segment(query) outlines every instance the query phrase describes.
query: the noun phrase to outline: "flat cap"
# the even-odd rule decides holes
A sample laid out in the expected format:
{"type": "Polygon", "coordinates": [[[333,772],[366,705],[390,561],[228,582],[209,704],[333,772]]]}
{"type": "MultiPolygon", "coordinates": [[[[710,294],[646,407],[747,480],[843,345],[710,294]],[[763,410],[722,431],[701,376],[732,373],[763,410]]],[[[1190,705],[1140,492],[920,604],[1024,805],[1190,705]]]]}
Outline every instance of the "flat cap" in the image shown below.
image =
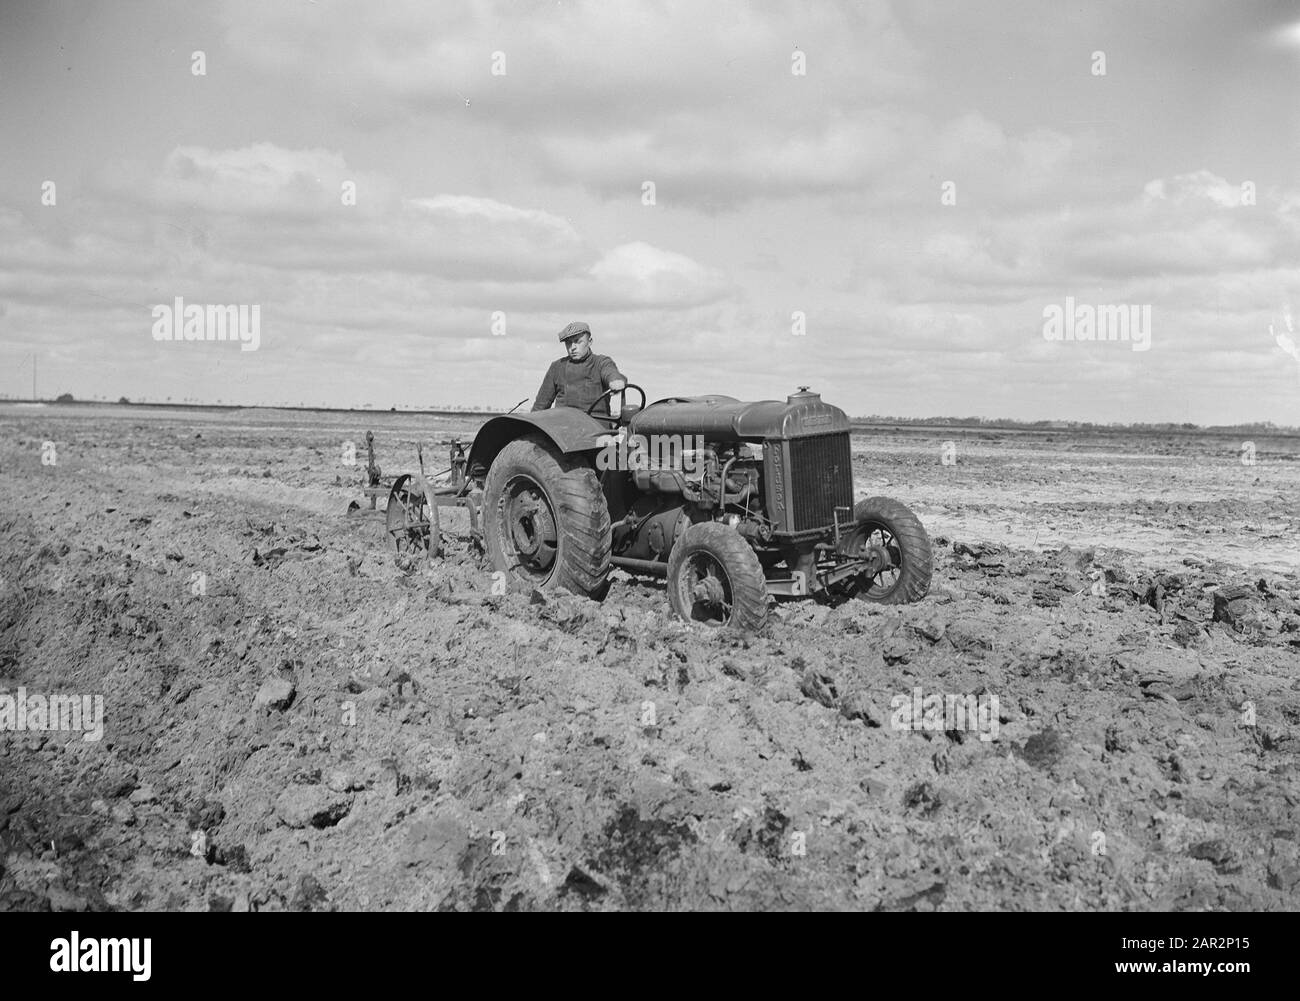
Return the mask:
{"type": "Polygon", "coordinates": [[[575,321],[570,323],[559,332],[559,340],[563,341],[567,339],[585,333],[590,335],[591,329],[587,323],[579,321],[575,321]]]}

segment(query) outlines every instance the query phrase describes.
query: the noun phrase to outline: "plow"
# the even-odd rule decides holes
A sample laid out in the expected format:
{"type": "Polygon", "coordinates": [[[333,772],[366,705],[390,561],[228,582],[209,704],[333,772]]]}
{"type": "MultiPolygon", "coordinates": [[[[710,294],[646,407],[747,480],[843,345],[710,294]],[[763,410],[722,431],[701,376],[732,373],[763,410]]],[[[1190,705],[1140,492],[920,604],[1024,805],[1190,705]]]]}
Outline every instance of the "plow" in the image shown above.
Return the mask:
{"type": "MultiPolygon", "coordinates": [[[[469,541],[478,551],[483,552],[483,537],[479,519],[482,497],[481,484],[472,483],[466,475],[468,460],[464,445],[458,438],[449,441],[448,468],[430,476],[425,472],[423,444],[417,444],[418,472],[400,475],[386,482],[375,460],[373,431],[366,431],[368,455],[365,484],[360,492],[369,499],[369,510],[376,513],[376,497],[388,495],[384,512],[387,535],[398,553],[413,557],[421,554],[436,558],[444,554],[439,509],[443,507],[462,507],[468,511],[470,524],[469,541]]],[[[363,510],[353,501],[348,508],[349,514],[363,510]]],[[[514,413],[526,400],[521,400],[507,415],[514,413]]]]}
{"type": "Polygon", "coordinates": [[[423,445],[417,447],[419,472],[397,476],[389,490],[385,516],[387,533],[397,551],[412,556],[426,555],[436,557],[443,555],[443,547],[439,509],[443,507],[463,507],[469,512],[470,540],[477,548],[482,549],[482,533],[479,516],[482,504],[482,492],[466,475],[467,457],[462,443],[456,440],[451,443],[448,469],[432,477],[425,474],[423,445]],[[445,483],[438,478],[447,474],[451,477],[445,483]]]}
{"type": "Polygon", "coordinates": [[[454,438],[449,444],[449,467],[436,474],[426,476],[423,444],[417,444],[418,472],[385,478],[375,460],[373,431],[366,431],[368,458],[361,494],[370,501],[368,509],[356,501],[349,503],[348,515],[383,514],[389,540],[399,554],[439,557],[444,553],[439,508],[462,507],[469,511],[471,543],[481,551],[483,538],[478,518],[482,494],[465,475],[467,457],[463,443],[454,438]],[[388,500],[383,510],[376,508],[377,498],[385,496],[388,500]]]}

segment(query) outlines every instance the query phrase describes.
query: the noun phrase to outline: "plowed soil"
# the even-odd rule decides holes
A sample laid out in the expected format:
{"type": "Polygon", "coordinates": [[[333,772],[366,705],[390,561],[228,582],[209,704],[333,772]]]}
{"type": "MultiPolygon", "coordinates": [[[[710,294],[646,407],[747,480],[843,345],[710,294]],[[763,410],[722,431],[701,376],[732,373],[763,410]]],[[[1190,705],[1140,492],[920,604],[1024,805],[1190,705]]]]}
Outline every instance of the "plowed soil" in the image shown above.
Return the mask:
{"type": "Polygon", "coordinates": [[[450,555],[431,565],[396,560],[379,515],[343,513],[359,494],[366,428],[373,428],[385,475],[413,470],[418,439],[440,468],[450,437],[471,438],[478,421],[380,415],[1,406],[0,420],[0,692],[102,694],[104,737],[90,742],[77,732],[0,731],[0,909],[795,909],[1294,910],[1300,897],[1300,440],[1257,436],[1253,466],[1235,438],[1209,436],[871,429],[854,434],[857,495],[889,495],[911,506],[931,532],[937,561],[931,595],[919,605],[780,603],[766,636],[744,637],[674,620],[660,583],[617,573],[606,601],[493,593],[491,569],[454,531],[466,527],[459,511],[446,522],[450,555]],[[985,727],[898,728],[892,707],[917,691],[998,701],[985,727]],[[359,465],[341,464],[343,441],[361,444],[359,465]]]}

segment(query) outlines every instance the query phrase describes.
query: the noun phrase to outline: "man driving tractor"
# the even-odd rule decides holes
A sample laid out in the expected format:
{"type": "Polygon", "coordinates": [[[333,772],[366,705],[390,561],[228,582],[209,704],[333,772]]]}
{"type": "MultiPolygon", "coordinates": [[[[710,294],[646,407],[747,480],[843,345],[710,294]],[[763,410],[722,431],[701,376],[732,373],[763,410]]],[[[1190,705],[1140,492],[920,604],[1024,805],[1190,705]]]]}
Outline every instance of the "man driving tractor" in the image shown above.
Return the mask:
{"type": "Polygon", "coordinates": [[[549,366],[531,413],[494,416],[479,430],[467,457],[453,445],[451,482],[434,486],[422,476],[403,475],[394,482],[387,510],[388,530],[398,548],[442,552],[438,507],[467,507],[472,536],[515,591],[564,591],[601,600],[608,594],[611,570],[664,577],[669,606],[685,622],[708,622],[758,634],[766,627],[770,598],[821,597],[833,603],[856,597],[883,604],[917,603],[927,595],[933,571],[932,545],[923,525],[909,508],[888,496],[855,497],[851,419],[804,386],[781,400],[744,401],[721,395],[669,398],[631,408],[622,397],[632,389],[611,359],[591,353],[591,327],[576,321],[558,332],[567,354],[549,366]],[[604,400],[609,402],[609,416],[593,414],[604,400]]]}
{"type": "MultiPolygon", "coordinates": [[[[548,409],[554,404],[586,410],[608,390],[622,390],[626,385],[626,380],[610,357],[593,353],[591,349],[592,335],[589,325],[584,322],[571,322],[559,332],[559,340],[565,344],[566,356],[551,363],[545,375],[532,408],[535,412],[548,409]]],[[[608,400],[604,400],[594,413],[609,414],[608,400]]]]}

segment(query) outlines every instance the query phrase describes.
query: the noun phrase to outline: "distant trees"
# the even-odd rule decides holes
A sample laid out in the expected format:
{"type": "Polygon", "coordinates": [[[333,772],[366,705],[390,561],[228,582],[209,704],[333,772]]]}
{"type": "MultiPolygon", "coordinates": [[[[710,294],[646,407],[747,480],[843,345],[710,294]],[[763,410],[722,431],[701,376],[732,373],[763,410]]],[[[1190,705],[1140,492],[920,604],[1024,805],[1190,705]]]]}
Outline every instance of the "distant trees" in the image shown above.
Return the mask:
{"type": "Polygon", "coordinates": [[[1073,431],[1096,431],[1105,430],[1150,433],[1195,432],[1250,432],[1254,433],[1293,432],[1298,429],[1278,425],[1270,421],[1225,425],[1202,426],[1188,422],[1133,422],[1129,423],[1113,421],[1106,423],[1070,420],[1039,420],[1033,421],[1004,418],[966,418],[944,417],[910,418],[874,415],[852,418],[852,423],[871,425],[895,425],[907,427],[985,427],[1010,429],[1039,429],[1073,431]]]}
{"type": "Polygon", "coordinates": [[[63,403],[71,403],[75,402],[75,399],[71,393],[63,393],[57,397],[56,402],[63,403]]]}

